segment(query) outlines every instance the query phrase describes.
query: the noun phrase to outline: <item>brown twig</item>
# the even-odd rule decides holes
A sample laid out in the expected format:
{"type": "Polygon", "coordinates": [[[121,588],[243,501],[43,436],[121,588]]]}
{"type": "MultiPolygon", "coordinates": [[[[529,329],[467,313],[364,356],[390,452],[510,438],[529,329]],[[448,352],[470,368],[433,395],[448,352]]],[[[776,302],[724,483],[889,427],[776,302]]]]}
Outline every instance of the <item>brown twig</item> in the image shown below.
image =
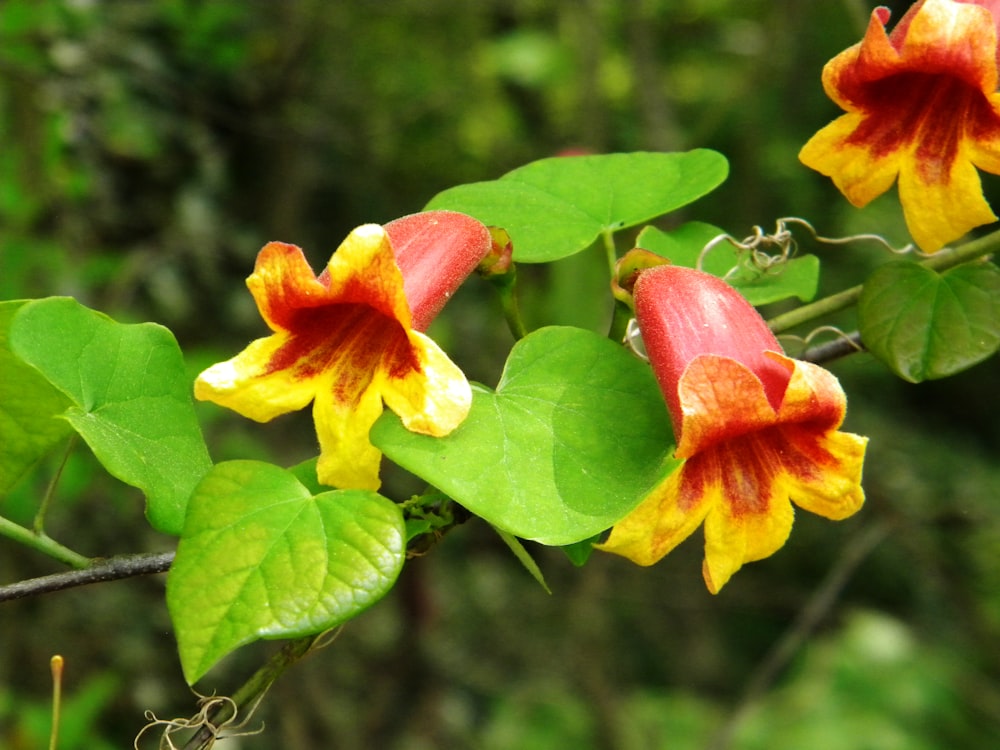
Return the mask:
{"type": "Polygon", "coordinates": [[[43,594],[89,584],[165,572],[169,569],[174,557],[174,551],[164,553],[119,555],[96,562],[84,569],[29,579],[0,587],[0,602],[43,594]]]}
{"type": "Polygon", "coordinates": [[[855,353],[866,351],[859,332],[842,335],[835,340],[822,344],[810,347],[796,358],[817,364],[821,364],[855,353]]]}

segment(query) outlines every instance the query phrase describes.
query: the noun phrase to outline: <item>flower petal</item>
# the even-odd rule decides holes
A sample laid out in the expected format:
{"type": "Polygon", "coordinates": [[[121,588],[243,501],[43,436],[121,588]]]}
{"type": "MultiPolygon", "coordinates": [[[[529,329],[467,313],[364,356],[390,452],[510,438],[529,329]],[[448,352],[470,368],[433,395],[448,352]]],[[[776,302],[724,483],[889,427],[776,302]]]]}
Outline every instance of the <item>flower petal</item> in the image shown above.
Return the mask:
{"type": "Polygon", "coordinates": [[[380,384],[382,396],[387,406],[399,416],[404,426],[410,431],[437,437],[448,434],[464,421],[471,407],[472,397],[471,387],[463,373],[430,338],[416,331],[410,331],[409,344],[419,364],[417,368],[395,376],[385,377],[380,384]]]}
{"type": "Polygon", "coordinates": [[[1000,174],[1000,100],[997,95],[998,65],[997,20],[985,5],[951,0],[921,0],[905,15],[890,36],[885,31],[889,11],[883,8],[874,10],[864,40],[838,55],[824,67],[823,82],[828,95],[849,113],[819,131],[799,152],[802,163],[830,177],[853,205],[861,207],[890,188],[898,175],[900,199],[911,235],[922,249],[932,253],[975,227],[997,220],[984,198],[976,167],[1000,174]]]}
{"type": "Polygon", "coordinates": [[[836,377],[830,372],[815,364],[793,359],[775,352],[767,352],[766,356],[782,364],[790,370],[790,377],[784,398],[777,412],[776,421],[782,423],[803,422],[815,431],[837,428],[841,425],[846,413],[846,396],[836,377]]]}
{"type": "Polygon", "coordinates": [[[215,364],[200,374],[195,381],[194,392],[198,400],[210,401],[235,411],[245,417],[261,422],[266,422],[280,415],[304,408],[315,396],[315,386],[310,380],[302,381],[291,368],[272,370],[270,364],[279,351],[287,345],[290,339],[289,334],[279,333],[253,342],[239,354],[229,360],[215,364]]]}
{"type": "Polygon", "coordinates": [[[901,172],[899,182],[899,196],[908,228],[916,244],[926,252],[934,252],[950,242],[965,235],[970,229],[998,220],[984,197],[979,176],[973,163],[966,157],[956,159],[946,166],[946,175],[939,180],[928,181],[920,171],[905,167],[901,172]]]}
{"type": "Polygon", "coordinates": [[[399,323],[357,304],[346,308],[356,307],[363,312],[343,334],[336,337],[335,345],[316,378],[316,399],[313,414],[321,451],[317,471],[320,483],[343,488],[377,489],[381,484],[378,477],[381,453],[370,443],[369,431],[383,410],[383,390],[388,378],[421,378],[419,356],[413,351],[407,331],[399,323]]]}
{"type": "Polygon", "coordinates": [[[274,331],[290,331],[294,326],[297,312],[303,308],[313,308],[329,303],[330,299],[328,287],[318,280],[300,248],[294,245],[278,242],[269,242],[258,254],[253,272],[246,283],[265,322],[274,331]]]}
{"type": "Polygon", "coordinates": [[[771,495],[757,500],[768,510],[757,513],[744,513],[740,507],[726,502],[714,503],[705,520],[705,556],[703,566],[703,577],[710,592],[716,594],[743,564],[768,557],[782,547],[790,534],[793,522],[794,512],[779,482],[771,484],[771,495]]]}
{"type": "Polygon", "coordinates": [[[313,415],[320,446],[320,454],[317,466],[317,477],[320,484],[343,488],[376,490],[380,487],[379,470],[382,453],[370,443],[369,431],[383,411],[382,399],[377,389],[369,385],[361,390],[354,400],[335,399],[321,393],[316,399],[313,410],[313,415]]]}
{"type": "MultiPolygon", "coordinates": [[[[766,396],[762,382],[748,367],[732,358],[705,354],[693,359],[683,373],[677,386],[682,417],[679,431],[681,438],[675,453],[676,458],[689,458],[720,442],[736,438],[774,424],[776,415],[766,396]]],[[[779,357],[776,361],[782,364],[789,358],[779,357]]]]}
{"type": "Polygon", "coordinates": [[[667,477],[645,497],[637,507],[613,527],[608,538],[604,543],[595,545],[597,549],[623,556],[640,565],[648,566],[657,562],[693,533],[702,522],[712,506],[713,499],[704,494],[684,498],[680,490],[683,470],[683,465],[667,477]]]}
{"type": "Polygon", "coordinates": [[[864,494],[861,484],[862,465],[868,438],[844,432],[833,432],[823,435],[796,435],[796,430],[784,429],[781,434],[790,448],[785,457],[787,491],[796,505],[808,511],[832,520],[841,520],[852,515],[860,509],[864,501],[864,494]]]}
{"type": "Polygon", "coordinates": [[[318,280],[329,287],[329,297],[339,303],[361,303],[409,328],[411,324],[411,316],[404,292],[403,277],[395,259],[394,251],[387,232],[381,225],[369,224],[354,229],[335,252],[318,280]]]}
{"type": "Polygon", "coordinates": [[[794,363],[794,369],[784,401],[777,415],[782,450],[781,461],[787,493],[795,504],[804,509],[832,520],[841,520],[854,514],[863,505],[864,497],[861,481],[867,438],[835,430],[842,424],[846,411],[846,398],[838,381],[830,372],[816,365],[771,354],[794,363]]]}
{"type": "Polygon", "coordinates": [[[928,0],[908,18],[909,23],[890,35],[891,42],[899,47],[901,60],[911,69],[932,73],[942,73],[959,78],[986,95],[992,94],[998,87],[997,62],[997,24],[990,9],[977,4],[950,0],[928,0]]]}
{"type": "Polygon", "coordinates": [[[800,162],[830,178],[845,197],[856,207],[862,207],[891,188],[899,173],[901,157],[899,152],[873,154],[866,144],[853,143],[852,138],[866,116],[852,113],[840,117],[819,131],[804,145],[799,154],[800,162]]]}

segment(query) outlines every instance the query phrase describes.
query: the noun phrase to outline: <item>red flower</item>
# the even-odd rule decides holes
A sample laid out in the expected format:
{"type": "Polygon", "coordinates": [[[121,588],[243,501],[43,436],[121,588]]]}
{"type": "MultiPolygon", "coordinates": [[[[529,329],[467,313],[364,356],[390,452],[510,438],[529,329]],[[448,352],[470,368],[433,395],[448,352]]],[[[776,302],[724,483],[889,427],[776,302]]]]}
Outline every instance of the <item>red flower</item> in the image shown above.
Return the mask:
{"type": "Polygon", "coordinates": [[[932,253],[974,227],[997,220],[984,198],[977,168],[1000,175],[1000,96],[998,86],[1000,7],[998,0],[920,0],[904,15],[890,35],[885,30],[890,11],[882,6],[874,10],[864,40],[836,56],[822,71],[825,91],[847,113],[818,132],[800,151],[801,162],[832,178],[839,189],[855,206],[863,206],[889,189],[898,176],[900,199],[911,235],[921,248],[932,253]]]}
{"type": "Polygon", "coordinates": [[[419,331],[427,327],[450,296],[493,246],[486,226],[466,215],[438,210],[406,217],[384,226],[364,225],[352,231],[317,278],[297,246],[272,241],[262,249],[247,284],[272,335],[255,341],[234,358],[206,369],[196,380],[194,394],[262,422],[313,403],[314,420],[320,445],[319,482],[343,488],[378,489],[380,453],[369,441],[368,432],[386,405],[399,415],[408,430],[436,436],[448,434],[463,421],[471,405],[471,389],[464,375],[432,340],[419,331]]]}
{"type": "Polygon", "coordinates": [[[838,431],[846,412],[846,399],[835,377],[819,366],[787,358],[762,318],[740,294],[722,280],[692,269],[668,265],[642,271],[634,287],[636,314],[655,375],[665,396],[678,443],[675,456],[685,462],[650,492],[632,512],[616,525],[601,549],[623,555],[642,565],[654,564],[705,522],[704,581],[711,592],[716,594],[743,563],[768,557],[782,546],[790,533],[793,517],[792,504],[831,519],[843,519],[859,509],[864,497],[860,482],[866,438],[838,431]]]}

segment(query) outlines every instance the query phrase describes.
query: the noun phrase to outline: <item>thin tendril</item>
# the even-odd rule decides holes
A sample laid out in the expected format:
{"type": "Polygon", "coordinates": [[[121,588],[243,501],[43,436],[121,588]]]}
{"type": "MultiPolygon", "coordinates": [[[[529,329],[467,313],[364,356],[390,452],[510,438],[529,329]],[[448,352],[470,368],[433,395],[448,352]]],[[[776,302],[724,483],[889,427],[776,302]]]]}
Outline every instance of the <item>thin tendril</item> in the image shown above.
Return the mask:
{"type": "Polygon", "coordinates": [[[811,331],[804,337],[791,334],[783,334],[776,337],[780,340],[784,339],[790,340],[801,344],[802,352],[808,349],[815,343],[815,339],[825,333],[833,333],[836,341],[844,341],[853,349],[858,352],[865,351],[864,347],[855,341],[850,334],[833,325],[824,325],[816,328],[811,331]]]}
{"type": "Polygon", "coordinates": [[[815,242],[831,245],[844,245],[852,242],[867,241],[875,242],[894,254],[905,254],[910,253],[923,258],[930,257],[920,251],[911,243],[898,249],[880,235],[869,233],[861,233],[838,238],[821,236],[807,220],[797,217],[777,218],[774,233],[767,233],[757,224],[752,229],[752,234],[739,240],[728,234],[721,234],[714,237],[704,246],[697,259],[696,268],[703,271],[703,265],[708,253],[724,242],[749,256],[727,272],[723,278],[730,279],[745,267],[763,273],[773,272],[794,256],[798,249],[796,240],[789,225],[796,225],[807,229],[815,242]]]}

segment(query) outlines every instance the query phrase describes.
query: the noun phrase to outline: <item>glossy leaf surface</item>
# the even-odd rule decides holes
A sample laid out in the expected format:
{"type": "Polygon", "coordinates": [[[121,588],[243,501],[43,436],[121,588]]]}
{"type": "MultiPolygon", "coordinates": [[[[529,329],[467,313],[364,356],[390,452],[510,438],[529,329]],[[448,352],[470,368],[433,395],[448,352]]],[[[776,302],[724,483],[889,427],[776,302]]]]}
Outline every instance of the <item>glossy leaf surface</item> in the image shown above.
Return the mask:
{"type": "Polygon", "coordinates": [[[486,224],[504,228],[511,236],[515,261],[534,263],[556,260],[586,249],[602,234],[634,226],[693,202],[719,185],[728,175],[728,163],[722,155],[710,150],[700,149],[681,153],[638,152],[587,156],[553,157],[533,162],[509,172],[498,179],[453,187],[438,194],[427,204],[426,209],[448,209],[466,213],[486,224]]]}
{"type": "Polygon", "coordinates": [[[552,545],[566,545],[586,539],[606,529],[630,511],[657,479],[673,467],[673,442],[667,410],[649,367],[619,345],[590,331],[568,327],[549,327],[534,332],[514,346],[496,391],[474,385],[474,401],[469,417],[453,434],[440,439],[408,433],[394,416],[384,415],[371,431],[372,442],[397,463],[437,487],[475,514],[512,535],[552,545]]]}
{"type": "Polygon", "coordinates": [[[882,265],[866,281],[858,305],[859,327],[866,347],[901,377],[911,382],[940,378],[962,371],[995,353],[1000,347],[1000,269],[988,262],[959,266],[941,274],[908,260],[882,265]]]}
{"type": "Polygon", "coordinates": [[[112,475],[146,493],[148,520],[158,531],[179,535],[189,495],[211,464],[193,408],[190,382],[178,344],[169,330],[153,323],[123,325],[68,298],[49,298],[26,303],[14,318],[11,330],[12,351],[33,367],[72,404],[62,414],[112,475]]]}
{"type": "Polygon", "coordinates": [[[45,379],[39,372],[16,357],[9,347],[9,331],[14,314],[27,302],[22,300],[0,303],[0,387],[0,496],[4,496],[19,479],[60,441],[73,431],[65,420],[56,418],[70,405],[69,399],[45,379]]]}
{"type": "Polygon", "coordinates": [[[186,679],[191,684],[234,648],[259,639],[289,638],[319,633],[351,618],[379,600],[392,587],[402,567],[406,548],[400,507],[374,492],[362,490],[329,491],[314,496],[291,472],[271,464],[254,461],[233,461],[217,464],[199,484],[191,500],[187,521],[168,580],[167,601],[177,635],[180,656],[186,679]]]}

